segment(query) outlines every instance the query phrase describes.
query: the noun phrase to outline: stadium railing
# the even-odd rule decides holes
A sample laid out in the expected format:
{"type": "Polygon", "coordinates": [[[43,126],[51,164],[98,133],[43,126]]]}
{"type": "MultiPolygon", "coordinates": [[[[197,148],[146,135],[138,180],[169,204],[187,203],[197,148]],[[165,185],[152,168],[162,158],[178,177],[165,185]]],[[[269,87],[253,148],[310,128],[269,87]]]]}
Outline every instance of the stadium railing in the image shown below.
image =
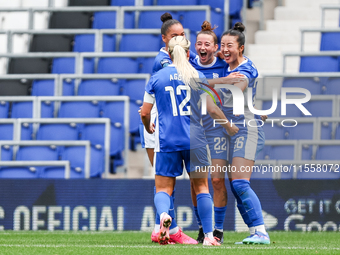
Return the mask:
{"type": "MultiPolygon", "coordinates": [[[[300,151],[302,151],[302,147],[305,145],[313,145],[312,158],[315,158],[317,147],[320,145],[340,145],[340,140],[299,140],[299,143],[300,151]]],[[[338,162],[339,164],[339,161],[338,162]]]]}
{"type": "Polygon", "coordinates": [[[33,96],[0,96],[0,101],[11,102],[32,102],[32,116],[33,118],[37,118],[38,116],[37,108],[38,104],[37,97],[33,96]]]}
{"type": "MultiPolygon", "coordinates": [[[[0,148],[3,146],[10,145],[18,147],[19,146],[52,146],[50,145],[59,146],[85,146],[84,171],[85,177],[86,179],[90,178],[90,157],[91,149],[89,141],[0,141],[0,148]]],[[[65,179],[69,179],[70,177],[70,169],[69,167],[65,169],[65,179]]],[[[13,150],[13,158],[16,159],[16,156],[17,148],[13,150]]],[[[41,161],[43,162],[47,165],[49,166],[49,161],[41,161]]],[[[1,161],[1,149],[0,151],[0,162],[4,162],[5,161],[1,161]]],[[[22,162],[20,161],[8,161],[11,162],[22,162]]],[[[70,161],[65,161],[68,162],[70,161]]]]}
{"type": "Polygon", "coordinates": [[[28,167],[35,166],[63,166],[65,169],[65,176],[69,176],[70,174],[70,161],[67,161],[62,160],[58,161],[0,161],[0,166],[9,166],[7,167],[16,166],[30,166],[28,167]]]}
{"type": "Polygon", "coordinates": [[[322,12],[321,15],[321,27],[324,28],[325,26],[325,15],[326,17],[325,12],[327,10],[340,10],[340,5],[321,5],[320,7],[322,12]]]}
{"type": "MultiPolygon", "coordinates": [[[[26,119],[22,118],[24,119],[18,119],[17,128],[16,132],[18,137],[22,136],[21,135],[21,126],[23,123],[42,124],[48,124],[75,123],[79,123],[100,124],[105,124],[105,139],[104,143],[105,155],[105,163],[104,178],[108,177],[109,170],[110,156],[110,119],[106,118],[71,118],[73,119],[67,118],[55,118],[51,119],[47,118],[43,119],[26,119]]],[[[124,163],[126,164],[126,160],[124,163]]]]}
{"type": "MultiPolygon", "coordinates": [[[[81,80],[85,80],[96,79],[100,80],[103,79],[129,79],[127,80],[134,79],[145,79],[146,85],[151,75],[142,73],[138,74],[132,73],[134,74],[60,74],[58,77],[58,85],[59,91],[58,96],[62,96],[62,85],[64,80],[76,79],[75,80],[75,88],[76,92],[78,91],[78,87],[81,80]]],[[[77,93],[74,94],[77,95],[77,93]]]]}
{"type": "Polygon", "coordinates": [[[322,28],[318,29],[312,28],[305,28],[300,30],[301,32],[301,37],[300,48],[302,53],[304,50],[304,37],[305,33],[310,33],[315,32],[313,33],[320,32],[318,33],[333,32],[339,32],[340,34],[340,28],[327,28],[329,29],[322,28]]]}
{"type": "Polygon", "coordinates": [[[12,124],[13,126],[13,132],[12,134],[13,140],[19,140],[17,136],[16,138],[16,132],[18,123],[17,119],[9,119],[1,118],[0,121],[0,125],[5,124],[5,125],[8,124],[12,124]]]}
{"type": "Polygon", "coordinates": [[[312,56],[316,57],[321,56],[334,56],[339,57],[340,55],[340,51],[324,51],[322,52],[307,52],[309,53],[304,52],[288,53],[283,53],[283,73],[287,72],[286,71],[286,58],[289,57],[299,57],[312,56]]]}
{"type": "MultiPolygon", "coordinates": [[[[323,124],[324,123],[332,123],[331,132],[331,139],[335,139],[335,134],[337,126],[340,124],[340,117],[331,117],[333,118],[325,117],[321,117],[317,118],[318,133],[317,135],[318,139],[321,139],[321,127],[323,124]]],[[[340,98],[340,97],[338,97],[338,101],[340,98]]],[[[339,104],[339,109],[340,107],[340,102],[339,104]]]]}
{"type": "MultiPolygon", "coordinates": [[[[286,145],[290,145],[294,146],[294,160],[300,159],[301,157],[301,155],[298,149],[299,144],[298,141],[299,140],[266,140],[265,143],[265,145],[274,146],[286,145]]],[[[272,158],[271,160],[273,160],[272,158]]]]}

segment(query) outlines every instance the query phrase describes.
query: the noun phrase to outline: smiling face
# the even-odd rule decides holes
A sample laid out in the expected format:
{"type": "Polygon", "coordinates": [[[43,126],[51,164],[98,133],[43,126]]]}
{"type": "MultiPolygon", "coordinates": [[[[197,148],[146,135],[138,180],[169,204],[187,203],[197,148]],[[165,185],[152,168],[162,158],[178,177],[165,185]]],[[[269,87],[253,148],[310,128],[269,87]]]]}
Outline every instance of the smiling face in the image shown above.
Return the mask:
{"type": "Polygon", "coordinates": [[[171,39],[176,36],[185,36],[184,30],[182,25],[179,23],[178,23],[171,26],[166,33],[166,35],[162,35],[162,39],[166,46],[166,51],[168,48],[168,44],[171,39]]]}
{"type": "Polygon", "coordinates": [[[207,65],[212,63],[214,59],[214,54],[217,50],[218,49],[218,45],[214,43],[214,39],[212,35],[204,34],[199,34],[196,41],[195,48],[198,55],[200,59],[200,63],[204,65],[207,65]]]}
{"type": "Polygon", "coordinates": [[[241,60],[243,59],[242,52],[244,48],[244,44],[240,47],[239,48],[239,43],[237,41],[237,36],[226,35],[222,37],[221,42],[221,51],[224,56],[225,61],[229,64],[230,68],[233,69],[237,67],[242,61],[241,60]]]}

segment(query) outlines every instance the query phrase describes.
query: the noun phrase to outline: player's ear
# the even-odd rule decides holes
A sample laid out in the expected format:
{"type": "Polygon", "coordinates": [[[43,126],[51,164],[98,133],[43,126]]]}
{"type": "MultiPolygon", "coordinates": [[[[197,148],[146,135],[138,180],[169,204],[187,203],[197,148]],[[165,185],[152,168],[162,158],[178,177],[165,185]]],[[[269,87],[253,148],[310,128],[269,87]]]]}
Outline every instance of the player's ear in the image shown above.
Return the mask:
{"type": "Polygon", "coordinates": [[[166,42],[166,36],[162,34],[162,39],[165,44],[166,42]]]}
{"type": "Polygon", "coordinates": [[[240,51],[241,55],[244,50],[244,45],[243,45],[239,47],[239,53],[240,51]]]}

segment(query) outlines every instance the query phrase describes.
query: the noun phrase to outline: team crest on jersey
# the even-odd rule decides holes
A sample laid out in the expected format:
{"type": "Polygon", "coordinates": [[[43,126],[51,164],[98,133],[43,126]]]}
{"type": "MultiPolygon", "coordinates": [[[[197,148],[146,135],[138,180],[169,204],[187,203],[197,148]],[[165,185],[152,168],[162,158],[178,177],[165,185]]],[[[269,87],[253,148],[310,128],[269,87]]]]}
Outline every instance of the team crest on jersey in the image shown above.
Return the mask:
{"type": "Polygon", "coordinates": [[[170,64],[169,60],[165,59],[164,59],[160,62],[162,67],[163,68],[169,65],[170,64]]]}
{"type": "Polygon", "coordinates": [[[219,74],[217,73],[213,73],[213,79],[219,78],[219,74]]]}

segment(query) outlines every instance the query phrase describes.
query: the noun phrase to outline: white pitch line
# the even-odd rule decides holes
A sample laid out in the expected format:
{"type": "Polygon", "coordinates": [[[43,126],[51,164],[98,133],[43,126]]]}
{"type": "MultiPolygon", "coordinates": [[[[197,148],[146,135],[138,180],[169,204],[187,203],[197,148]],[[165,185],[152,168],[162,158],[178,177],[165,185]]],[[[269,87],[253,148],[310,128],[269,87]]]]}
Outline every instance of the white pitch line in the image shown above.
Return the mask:
{"type": "MultiPolygon", "coordinates": [[[[191,245],[183,246],[170,245],[169,247],[173,248],[177,248],[181,249],[186,248],[204,249],[208,248],[229,249],[246,249],[271,250],[301,250],[299,249],[306,250],[340,250],[340,247],[287,247],[265,246],[252,245],[232,246],[207,247],[191,245]]],[[[28,245],[20,244],[0,244],[0,247],[13,247],[28,248],[32,247],[43,248],[67,248],[71,247],[88,248],[138,248],[136,249],[143,248],[162,249],[166,246],[156,246],[138,245],[134,245],[128,246],[130,245],[77,245],[63,244],[57,245],[35,244],[28,245]]]]}

